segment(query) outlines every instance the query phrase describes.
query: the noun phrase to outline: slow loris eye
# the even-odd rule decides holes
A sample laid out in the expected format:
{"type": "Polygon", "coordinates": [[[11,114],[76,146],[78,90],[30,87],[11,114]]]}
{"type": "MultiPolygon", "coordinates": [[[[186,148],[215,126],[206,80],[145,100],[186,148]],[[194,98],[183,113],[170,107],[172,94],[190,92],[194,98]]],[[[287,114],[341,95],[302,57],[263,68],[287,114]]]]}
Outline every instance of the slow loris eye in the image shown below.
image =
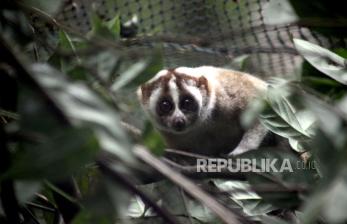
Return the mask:
{"type": "Polygon", "coordinates": [[[180,101],[180,109],[184,111],[194,112],[196,111],[198,106],[195,100],[190,96],[184,96],[180,101]]]}
{"type": "Polygon", "coordinates": [[[159,103],[157,109],[159,115],[166,115],[170,113],[173,109],[173,104],[171,100],[167,99],[162,99],[159,103]]]}

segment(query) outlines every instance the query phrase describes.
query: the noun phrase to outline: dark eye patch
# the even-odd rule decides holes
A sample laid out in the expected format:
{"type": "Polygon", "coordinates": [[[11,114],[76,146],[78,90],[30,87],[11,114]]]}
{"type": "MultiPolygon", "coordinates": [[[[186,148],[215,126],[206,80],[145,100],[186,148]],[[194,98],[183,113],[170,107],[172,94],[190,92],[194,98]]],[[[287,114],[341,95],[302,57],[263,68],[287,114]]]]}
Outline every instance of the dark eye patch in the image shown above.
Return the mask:
{"type": "Polygon", "coordinates": [[[196,112],[198,108],[198,105],[196,101],[192,96],[188,95],[185,95],[181,97],[179,103],[179,108],[184,112],[196,112]]]}
{"type": "Polygon", "coordinates": [[[160,99],[156,107],[157,112],[159,116],[162,116],[170,114],[173,110],[174,108],[174,104],[172,100],[173,99],[167,98],[166,97],[161,99],[160,99]]]}

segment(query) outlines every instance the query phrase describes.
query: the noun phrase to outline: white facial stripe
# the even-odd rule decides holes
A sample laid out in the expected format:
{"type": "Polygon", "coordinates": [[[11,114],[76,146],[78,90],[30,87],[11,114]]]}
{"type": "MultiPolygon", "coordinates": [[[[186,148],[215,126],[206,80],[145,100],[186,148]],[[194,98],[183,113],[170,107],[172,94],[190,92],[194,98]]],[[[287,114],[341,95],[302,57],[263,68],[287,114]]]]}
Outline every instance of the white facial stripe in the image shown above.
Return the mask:
{"type": "Polygon", "coordinates": [[[194,98],[197,102],[199,106],[200,109],[202,105],[202,99],[203,101],[202,96],[200,91],[197,87],[191,86],[189,86],[185,84],[183,84],[183,86],[194,98]]]}
{"type": "Polygon", "coordinates": [[[195,69],[197,68],[181,67],[179,67],[175,69],[175,72],[183,74],[186,74],[193,77],[199,77],[202,75],[197,73],[199,72],[195,69]]]}
{"type": "Polygon", "coordinates": [[[214,67],[210,66],[203,66],[194,68],[184,67],[179,67],[174,70],[179,73],[186,74],[193,77],[201,77],[202,75],[206,77],[207,78],[214,78],[218,75],[219,71],[219,70],[214,67]]]}
{"type": "MultiPolygon", "coordinates": [[[[173,76],[168,83],[170,95],[172,96],[174,104],[177,105],[178,105],[179,101],[179,91],[177,85],[175,81],[176,81],[176,78],[173,76]]],[[[177,107],[178,106],[174,107],[177,108],[177,107]]]]}
{"type": "Polygon", "coordinates": [[[156,114],[156,105],[162,92],[162,89],[160,88],[158,88],[154,90],[153,91],[149,99],[149,111],[154,114],[156,114]]]}
{"type": "Polygon", "coordinates": [[[147,83],[150,83],[156,80],[165,75],[167,75],[168,71],[169,70],[162,70],[158,72],[154,77],[150,79],[147,83]]]}
{"type": "MultiPolygon", "coordinates": [[[[218,86],[217,82],[215,81],[217,76],[220,72],[220,70],[214,67],[210,66],[203,66],[194,68],[184,67],[180,67],[174,70],[177,71],[175,72],[186,74],[193,77],[198,77],[204,76],[208,81],[209,89],[209,93],[208,102],[205,108],[202,109],[201,112],[200,118],[203,120],[208,119],[208,118],[211,114],[216,102],[216,96],[215,91],[218,86]]],[[[195,89],[195,93],[192,93],[195,97],[197,93],[195,89]]],[[[203,98],[202,97],[199,91],[199,95],[203,98]]]]}
{"type": "MultiPolygon", "coordinates": [[[[215,89],[218,88],[216,84],[215,80],[218,75],[220,71],[214,67],[210,66],[202,66],[200,67],[193,68],[185,67],[179,67],[175,69],[176,72],[188,75],[194,77],[199,78],[203,75],[208,81],[209,89],[209,93],[207,105],[203,108],[201,110],[200,119],[202,120],[206,120],[212,113],[212,111],[215,106],[216,100],[215,89]]],[[[200,106],[201,109],[202,106],[202,96],[199,89],[195,87],[189,86],[186,85],[185,88],[195,97],[198,102],[200,106]]]]}
{"type": "Polygon", "coordinates": [[[208,79],[209,91],[209,101],[207,105],[207,110],[212,110],[214,108],[216,100],[216,90],[218,87],[217,83],[215,79],[216,78],[206,78],[208,79]]]}

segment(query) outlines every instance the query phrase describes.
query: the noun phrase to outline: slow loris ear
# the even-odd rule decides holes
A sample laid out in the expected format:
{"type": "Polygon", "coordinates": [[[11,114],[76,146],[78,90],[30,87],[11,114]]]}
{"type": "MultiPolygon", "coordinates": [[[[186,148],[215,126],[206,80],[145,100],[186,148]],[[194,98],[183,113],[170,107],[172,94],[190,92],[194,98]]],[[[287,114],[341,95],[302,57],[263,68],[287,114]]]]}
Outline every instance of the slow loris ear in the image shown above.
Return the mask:
{"type": "Polygon", "coordinates": [[[139,87],[138,88],[136,92],[138,99],[140,102],[140,103],[144,105],[147,104],[150,96],[150,90],[147,85],[148,84],[143,84],[139,87]]]}
{"type": "Polygon", "coordinates": [[[208,83],[207,79],[203,76],[201,76],[200,78],[199,76],[198,83],[198,88],[206,91],[207,93],[208,91],[208,83]]]}

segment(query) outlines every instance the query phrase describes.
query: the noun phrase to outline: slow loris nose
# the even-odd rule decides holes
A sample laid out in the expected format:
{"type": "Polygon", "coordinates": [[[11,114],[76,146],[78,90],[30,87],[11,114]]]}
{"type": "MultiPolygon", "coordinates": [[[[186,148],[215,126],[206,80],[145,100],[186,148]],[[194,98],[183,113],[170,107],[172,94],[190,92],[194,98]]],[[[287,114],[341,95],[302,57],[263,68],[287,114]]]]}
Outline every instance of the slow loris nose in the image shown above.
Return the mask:
{"type": "Polygon", "coordinates": [[[185,128],[186,124],[186,122],[184,118],[179,116],[175,117],[173,119],[173,128],[177,131],[181,131],[185,128]]]}

